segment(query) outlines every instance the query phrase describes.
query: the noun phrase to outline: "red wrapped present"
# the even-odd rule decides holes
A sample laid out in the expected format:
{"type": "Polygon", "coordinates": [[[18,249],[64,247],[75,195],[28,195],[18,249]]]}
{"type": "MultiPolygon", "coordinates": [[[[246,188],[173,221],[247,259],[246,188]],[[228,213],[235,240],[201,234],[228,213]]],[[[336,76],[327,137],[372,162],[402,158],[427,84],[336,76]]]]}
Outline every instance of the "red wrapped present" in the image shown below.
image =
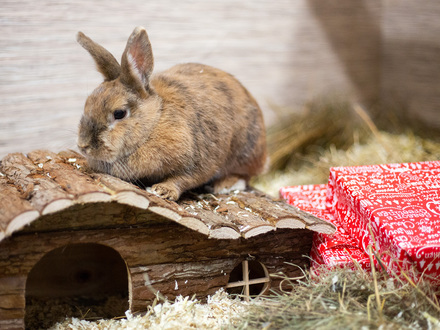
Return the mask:
{"type": "Polygon", "coordinates": [[[391,273],[416,269],[440,284],[440,161],[427,162],[347,167],[334,168],[330,169],[329,189],[327,205],[346,232],[357,241],[357,245],[368,251],[370,245],[391,273]]]}
{"type": "Polygon", "coordinates": [[[335,219],[326,206],[327,185],[322,184],[320,185],[311,185],[288,187],[280,188],[280,196],[285,199],[288,203],[314,215],[335,225],[337,229],[333,235],[329,235],[317,233],[314,234],[311,253],[312,267],[323,264],[330,267],[337,266],[343,266],[354,267],[355,262],[367,271],[371,269],[369,257],[357,246],[357,242],[348,235],[335,219]]]}

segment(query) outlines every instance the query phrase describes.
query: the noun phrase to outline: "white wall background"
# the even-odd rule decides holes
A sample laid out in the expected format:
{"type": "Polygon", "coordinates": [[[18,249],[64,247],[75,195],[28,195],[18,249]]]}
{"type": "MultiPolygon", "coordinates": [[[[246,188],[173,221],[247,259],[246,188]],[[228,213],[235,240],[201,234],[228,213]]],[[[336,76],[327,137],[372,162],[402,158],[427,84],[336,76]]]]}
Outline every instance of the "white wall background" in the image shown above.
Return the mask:
{"type": "Polygon", "coordinates": [[[436,58],[440,45],[438,37],[440,5],[434,0],[416,4],[409,0],[242,0],[192,0],[188,1],[166,0],[127,0],[123,2],[116,0],[97,1],[73,0],[58,1],[0,0],[0,158],[9,152],[26,152],[40,147],[55,151],[75,146],[77,126],[86,96],[102,81],[90,57],[75,41],[77,30],[82,31],[107,48],[119,59],[128,37],[135,26],[142,25],[147,28],[153,47],[156,70],[162,70],[180,62],[200,62],[218,67],[235,75],[256,97],[263,109],[268,125],[276,120],[272,105],[297,109],[306,101],[328,94],[335,93],[354,97],[368,104],[386,96],[395,89],[407,98],[411,96],[407,103],[415,106],[431,122],[440,101],[437,93],[440,74],[436,58]],[[412,49],[408,42],[427,56],[409,55],[409,63],[417,63],[415,69],[407,65],[405,51],[412,49]],[[421,77],[414,77],[415,73],[424,71],[421,77]]]}

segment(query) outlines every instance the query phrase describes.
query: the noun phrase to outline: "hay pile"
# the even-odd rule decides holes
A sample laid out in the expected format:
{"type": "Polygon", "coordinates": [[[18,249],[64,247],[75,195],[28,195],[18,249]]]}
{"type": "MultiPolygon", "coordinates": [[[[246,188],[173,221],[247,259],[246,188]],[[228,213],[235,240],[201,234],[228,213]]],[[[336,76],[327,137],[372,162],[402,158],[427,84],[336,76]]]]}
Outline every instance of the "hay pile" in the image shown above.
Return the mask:
{"type": "Polygon", "coordinates": [[[421,138],[411,133],[401,134],[393,134],[379,131],[377,135],[371,135],[366,139],[365,143],[355,143],[345,150],[331,146],[327,149],[323,149],[315,154],[297,154],[298,159],[301,159],[303,164],[299,167],[293,166],[287,167],[281,170],[275,169],[267,174],[259,178],[253,183],[257,188],[266,192],[274,196],[278,196],[279,187],[297,185],[328,183],[329,167],[340,166],[369,165],[373,164],[410,162],[421,161],[436,160],[440,159],[440,144],[433,141],[421,138]]]}
{"type": "Polygon", "coordinates": [[[428,282],[412,283],[395,281],[391,279],[384,273],[374,276],[365,273],[360,270],[355,272],[347,269],[336,269],[329,271],[321,268],[318,276],[314,277],[304,271],[304,277],[298,280],[292,281],[291,291],[262,299],[249,307],[245,323],[247,327],[259,329],[388,329],[440,329],[440,305],[437,298],[440,293],[440,288],[435,292],[428,282]]]}
{"type": "MultiPolygon", "coordinates": [[[[313,277],[306,269],[302,278],[284,280],[292,283],[291,291],[263,298],[247,303],[232,298],[222,291],[209,298],[206,304],[193,299],[179,298],[174,302],[165,301],[150,308],[145,316],[133,316],[128,314],[126,319],[91,322],[74,318],[55,325],[53,329],[265,329],[440,329],[440,289],[435,290],[426,282],[396,282],[383,273],[373,277],[360,270],[335,269],[330,271],[321,270],[318,277],[313,277]]],[[[338,100],[326,100],[308,105],[302,113],[282,118],[280,125],[269,129],[268,142],[272,164],[271,171],[252,183],[258,188],[277,197],[280,186],[327,183],[329,167],[386,163],[422,161],[440,159],[440,143],[435,141],[440,135],[423,138],[405,128],[391,133],[379,129],[361,107],[338,100]]],[[[394,122],[385,122],[378,127],[399,126],[394,122]]]]}
{"type": "MultiPolygon", "coordinates": [[[[284,186],[327,183],[330,167],[410,162],[436,160],[440,159],[440,132],[430,132],[430,139],[416,134],[402,123],[400,130],[395,128],[390,132],[378,129],[369,116],[359,105],[352,105],[343,101],[334,99],[327,102],[317,102],[305,107],[304,112],[289,115],[280,119],[279,124],[268,130],[268,145],[271,164],[270,171],[253,182],[255,187],[277,197],[279,188],[284,186]]],[[[394,122],[381,122],[380,127],[394,127],[399,126],[394,122]]]]}

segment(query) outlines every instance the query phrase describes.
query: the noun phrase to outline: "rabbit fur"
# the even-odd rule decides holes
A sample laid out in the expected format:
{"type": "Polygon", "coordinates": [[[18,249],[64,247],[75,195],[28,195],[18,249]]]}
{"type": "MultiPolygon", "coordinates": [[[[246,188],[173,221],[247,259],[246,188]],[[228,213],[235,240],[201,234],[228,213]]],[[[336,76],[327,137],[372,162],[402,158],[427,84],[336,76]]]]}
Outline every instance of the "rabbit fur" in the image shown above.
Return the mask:
{"type": "Polygon", "coordinates": [[[265,130],[262,113],[256,101],[244,87],[231,75],[213,67],[194,63],[180,64],[158,74],[153,74],[153,54],[146,30],[138,26],[130,36],[119,64],[110,52],[80,32],[76,39],[91,55],[105,80],[87,98],[79,126],[78,147],[85,156],[89,165],[93,170],[107,173],[132,182],[143,179],[155,184],[151,188],[156,194],[171,200],[177,200],[184,191],[209,183],[213,185],[215,192],[232,187],[240,179],[247,181],[262,171],[266,161],[266,145],[265,130]]]}

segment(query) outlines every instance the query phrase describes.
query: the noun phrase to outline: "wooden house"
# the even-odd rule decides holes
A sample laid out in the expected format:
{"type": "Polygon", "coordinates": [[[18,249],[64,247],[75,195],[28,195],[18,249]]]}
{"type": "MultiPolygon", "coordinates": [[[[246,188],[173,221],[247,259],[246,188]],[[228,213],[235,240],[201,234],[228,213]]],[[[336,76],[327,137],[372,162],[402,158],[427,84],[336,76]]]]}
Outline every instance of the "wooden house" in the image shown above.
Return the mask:
{"type": "Polygon", "coordinates": [[[6,155],[0,165],[0,328],[22,328],[34,317],[44,318],[42,310],[50,301],[59,302],[64,299],[73,303],[75,307],[101,303],[103,299],[116,299],[101,317],[121,316],[128,309],[133,313],[144,310],[157,298],[165,296],[171,299],[179,295],[205,297],[222,288],[246,297],[267,293],[269,288],[278,289],[281,280],[271,275],[282,273],[292,277],[300,275],[299,266],[307,266],[313,232],[333,233],[332,225],[279,201],[274,200],[257,191],[234,192],[228,195],[220,195],[188,193],[178,203],[167,201],[136,186],[106,174],[87,172],[85,160],[78,154],[70,151],[57,154],[46,151],[35,151],[26,155],[19,153],[6,155]]]}

